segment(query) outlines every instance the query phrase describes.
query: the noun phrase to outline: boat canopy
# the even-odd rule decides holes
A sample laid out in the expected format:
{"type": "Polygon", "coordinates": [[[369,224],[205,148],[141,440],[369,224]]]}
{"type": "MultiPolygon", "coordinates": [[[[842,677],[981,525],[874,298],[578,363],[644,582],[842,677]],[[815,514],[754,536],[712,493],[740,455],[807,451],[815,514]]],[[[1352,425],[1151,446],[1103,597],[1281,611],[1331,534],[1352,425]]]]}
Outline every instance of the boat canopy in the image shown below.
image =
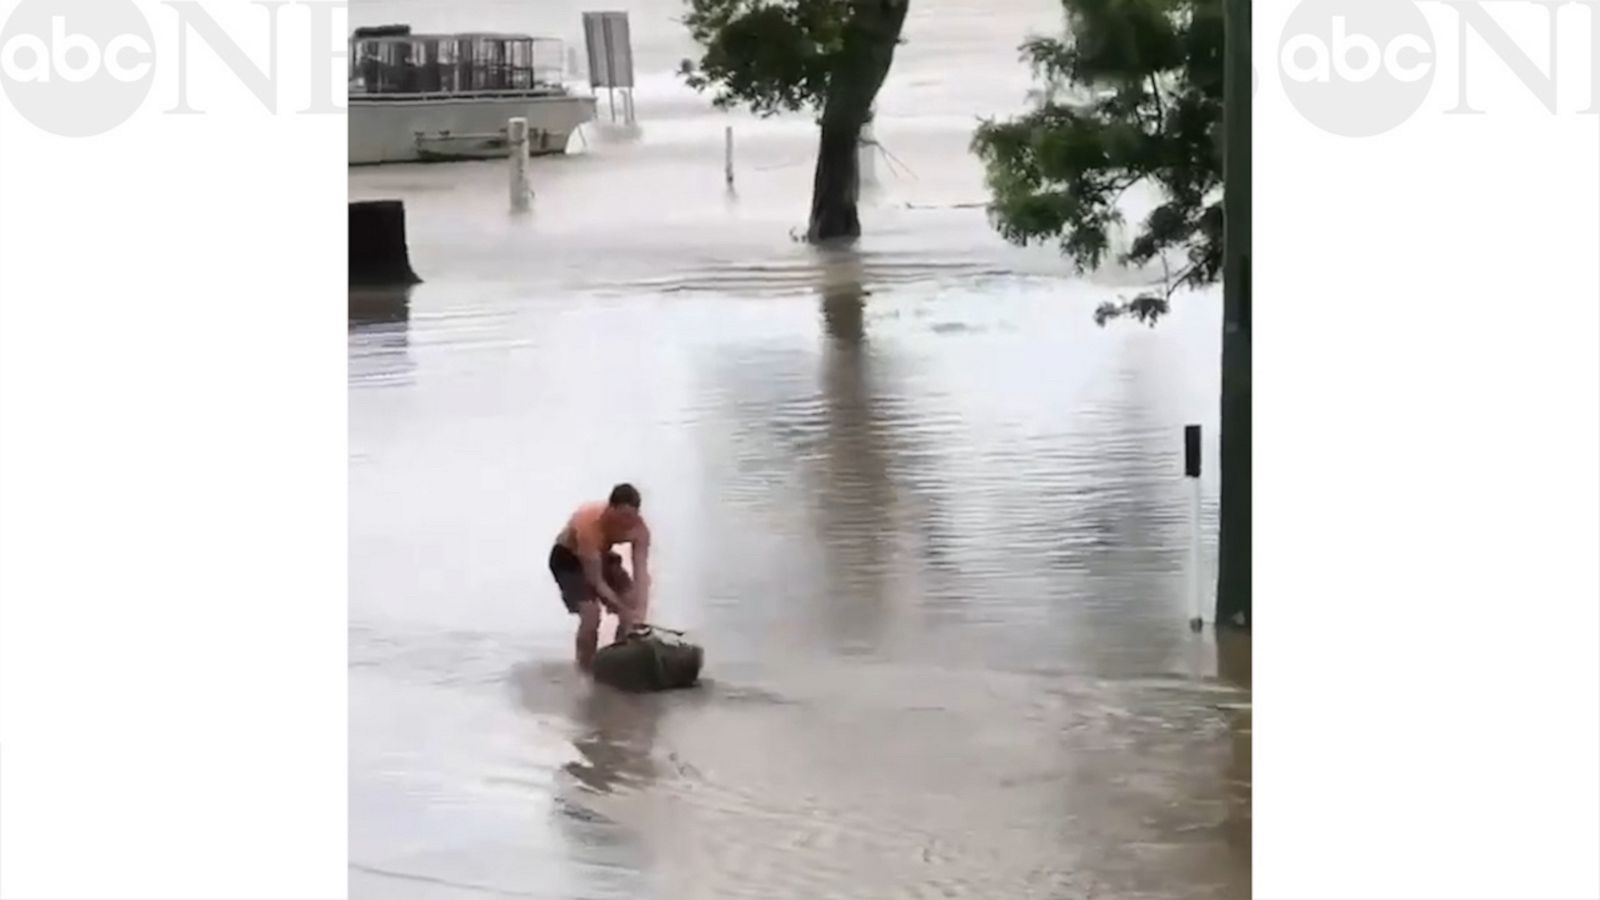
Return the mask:
{"type": "Polygon", "coordinates": [[[350,38],[350,76],[352,92],[370,94],[415,94],[521,90],[560,87],[565,69],[564,43],[559,39],[506,33],[412,34],[395,31],[377,34],[359,31],[350,38]]]}

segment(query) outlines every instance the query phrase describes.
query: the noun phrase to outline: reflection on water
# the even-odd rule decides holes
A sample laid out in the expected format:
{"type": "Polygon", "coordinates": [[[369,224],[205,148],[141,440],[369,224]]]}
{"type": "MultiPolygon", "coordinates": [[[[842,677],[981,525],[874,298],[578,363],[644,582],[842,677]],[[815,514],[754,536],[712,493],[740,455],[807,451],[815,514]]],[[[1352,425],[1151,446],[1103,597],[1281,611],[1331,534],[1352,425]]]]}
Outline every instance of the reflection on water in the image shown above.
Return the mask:
{"type": "Polygon", "coordinates": [[[824,597],[828,626],[836,643],[851,641],[875,643],[883,639],[887,581],[892,577],[890,562],[891,519],[896,510],[888,479],[886,450],[873,392],[874,360],[865,340],[865,291],[858,255],[844,251],[825,262],[821,304],[826,345],[822,355],[824,439],[820,468],[806,467],[817,538],[823,551],[820,567],[825,576],[824,597]]]}
{"type": "Polygon", "coordinates": [[[350,288],[349,327],[352,348],[349,365],[351,379],[372,385],[380,381],[403,382],[410,373],[409,347],[410,287],[400,289],[350,288]]]}
{"type": "MultiPolygon", "coordinates": [[[[1252,797],[1252,706],[1247,698],[1221,707],[1228,715],[1231,756],[1227,772],[1229,787],[1229,812],[1226,829],[1229,848],[1242,859],[1245,876],[1247,880],[1251,855],[1252,797]]],[[[1248,692],[1251,686],[1251,643],[1248,635],[1224,631],[1217,634],[1217,667],[1219,680],[1248,692]]],[[[1244,886],[1248,895],[1248,880],[1244,886]]]]}
{"type": "Polygon", "coordinates": [[[584,732],[572,742],[582,758],[568,764],[565,770],[591,791],[610,795],[620,789],[637,789],[648,783],[656,772],[652,754],[655,732],[661,710],[660,697],[635,696],[594,685],[583,692],[573,718],[584,732]]]}
{"type": "Polygon", "coordinates": [[[405,323],[408,318],[411,287],[364,287],[350,286],[348,293],[348,318],[352,328],[374,325],[405,323]]]}
{"type": "MultiPolygon", "coordinates": [[[[1220,900],[1249,896],[1251,767],[1249,640],[1191,635],[1185,623],[1186,496],[1181,477],[1182,425],[1201,422],[1216,458],[1218,296],[1182,296],[1159,329],[1094,327],[1091,310],[1145,276],[1116,271],[1081,280],[1053,253],[1004,247],[982,219],[982,176],[965,151],[973,114],[1003,111],[1027,86],[1013,49],[1026,32],[1058,21],[1058,0],[933,0],[916,8],[875,128],[913,176],[884,170],[862,213],[868,236],[856,252],[819,252],[788,239],[804,213],[814,132],[808,121],[731,119],[655,79],[682,54],[670,25],[679,0],[630,0],[642,77],[639,133],[623,138],[597,128],[580,156],[535,161],[535,214],[508,217],[500,164],[398,167],[352,173],[351,195],[405,198],[413,260],[425,277],[398,315],[353,321],[349,337],[352,897],[731,898],[1103,897],[1220,900]],[[706,685],[695,691],[635,698],[588,685],[569,663],[573,626],[544,570],[548,542],[571,507],[625,478],[642,486],[655,534],[656,616],[707,646],[706,685]],[[730,198],[721,177],[721,139],[726,121],[738,128],[739,191],[730,198]],[[993,67],[996,79],[950,79],[972,67],[993,67]]],[[[534,29],[526,3],[359,0],[351,24],[410,21],[420,30],[534,29]]],[[[1207,480],[1204,521],[1215,525],[1215,483],[1207,480]]]]}

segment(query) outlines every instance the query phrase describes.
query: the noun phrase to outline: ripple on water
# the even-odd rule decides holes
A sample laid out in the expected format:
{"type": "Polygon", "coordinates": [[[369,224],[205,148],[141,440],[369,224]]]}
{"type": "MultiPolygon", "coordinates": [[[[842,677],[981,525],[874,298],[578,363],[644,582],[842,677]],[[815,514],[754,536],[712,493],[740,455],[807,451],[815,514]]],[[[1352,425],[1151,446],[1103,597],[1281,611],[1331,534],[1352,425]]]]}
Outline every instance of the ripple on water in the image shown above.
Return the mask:
{"type": "MultiPolygon", "coordinates": [[[[589,825],[615,830],[642,844],[664,896],[1043,897],[1117,887],[1112,896],[1140,896],[1138,865],[1190,867],[1197,877],[1208,867],[1202,848],[1228,815],[1222,798],[1200,799],[1176,811],[1169,798],[1182,793],[1181,762],[1184,748],[1204,745],[1221,721],[1201,704],[1180,702],[1184,679],[1068,683],[1048,690],[1036,674],[998,674],[978,683],[959,672],[919,667],[835,664],[826,671],[806,671],[804,686],[784,678],[791,691],[720,684],[688,700],[606,708],[631,742],[611,731],[612,752],[632,759],[636,775],[597,787],[579,778],[583,791],[563,799],[564,809],[589,825]],[[1119,763],[1131,751],[1166,759],[1172,770],[1129,775],[1119,763]],[[1106,831],[1099,804],[1130,805],[1131,827],[1106,831]],[[1126,877],[1095,876],[1095,857],[1122,859],[1126,877]],[[982,733],[982,719],[1000,716],[1012,724],[1012,734],[982,733]],[[1171,697],[1152,706],[1152,684],[1171,697]],[[875,685],[871,694],[840,689],[865,683],[875,685]],[[1059,752],[1063,743],[1077,748],[1070,758],[1059,752]]],[[[1188,881],[1190,897],[1227,897],[1229,885],[1215,873],[1188,881]]],[[[1195,685],[1206,696],[1218,689],[1195,685]]]]}

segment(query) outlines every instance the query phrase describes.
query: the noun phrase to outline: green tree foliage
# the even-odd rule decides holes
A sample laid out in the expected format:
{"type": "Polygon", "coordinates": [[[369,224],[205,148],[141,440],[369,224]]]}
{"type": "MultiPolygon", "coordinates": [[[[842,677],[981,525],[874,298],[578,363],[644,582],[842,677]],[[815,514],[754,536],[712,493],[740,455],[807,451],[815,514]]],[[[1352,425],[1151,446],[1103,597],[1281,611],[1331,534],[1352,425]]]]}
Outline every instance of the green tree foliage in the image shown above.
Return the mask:
{"type": "Polygon", "coordinates": [[[787,3],[759,3],[748,0],[689,0],[690,10],[683,20],[704,53],[698,63],[685,60],[682,68],[688,85],[711,94],[718,108],[746,106],[761,116],[821,108],[826,95],[829,76],[843,48],[844,18],[848,11],[844,0],[797,0],[787,3]]]}
{"type": "Polygon", "coordinates": [[[984,162],[991,191],[990,217],[1000,234],[1016,244],[1055,241],[1081,272],[1099,267],[1111,252],[1111,232],[1124,221],[1118,201],[1135,184],[1152,185],[1161,201],[1142,222],[1118,262],[1138,266],[1178,254],[1184,261],[1177,271],[1169,271],[1163,289],[1120,304],[1104,304],[1095,312],[1098,322],[1126,314],[1151,324],[1165,312],[1174,290],[1211,284],[1220,277],[1223,263],[1222,155],[1224,22],[1222,0],[1063,0],[1067,17],[1066,37],[1033,39],[1023,46],[1023,55],[1044,84],[1029,112],[1013,120],[983,122],[974,137],[974,150],[984,162]]]}
{"type": "Polygon", "coordinates": [[[908,8],[908,0],[687,0],[689,9],[684,21],[702,52],[699,61],[684,61],[683,73],[690,86],[710,94],[720,107],[745,106],[760,115],[809,110],[818,114],[820,138],[808,235],[814,242],[856,238],[861,233],[857,211],[859,176],[856,152],[862,127],[869,121],[876,96],[888,74],[908,8]]]}
{"type": "Polygon", "coordinates": [[[1024,45],[1023,54],[1043,83],[1032,109],[1014,120],[985,122],[974,136],[974,149],[984,163],[991,191],[990,216],[999,233],[1017,244],[1054,241],[1082,272],[1098,267],[1112,254],[1111,233],[1125,222],[1118,202],[1131,186],[1147,185],[1159,200],[1116,260],[1137,267],[1159,259],[1166,274],[1164,288],[1095,310],[1098,323],[1124,315],[1151,324],[1168,311],[1171,296],[1178,288],[1208,286],[1224,276],[1225,223],[1223,190],[1226,170],[1234,209],[1228,238],[1236,242],[1227,255],[1221,381],[1221,490],[1217,622],[1249,628],[1251,612],[1251,457],[1249,279],[1250,0],[1062,0],[1068,22],[1064,38],[1037,38],[1024,45]],[[1241,142],[1224,159],[1225,114],[1241,142]],[[1239,43],[1233,56],[1225,56],[1229,34],[1239,43]],[[1167,265],[1173,257],[1182,261],[1175,273],[1167,265]]]}

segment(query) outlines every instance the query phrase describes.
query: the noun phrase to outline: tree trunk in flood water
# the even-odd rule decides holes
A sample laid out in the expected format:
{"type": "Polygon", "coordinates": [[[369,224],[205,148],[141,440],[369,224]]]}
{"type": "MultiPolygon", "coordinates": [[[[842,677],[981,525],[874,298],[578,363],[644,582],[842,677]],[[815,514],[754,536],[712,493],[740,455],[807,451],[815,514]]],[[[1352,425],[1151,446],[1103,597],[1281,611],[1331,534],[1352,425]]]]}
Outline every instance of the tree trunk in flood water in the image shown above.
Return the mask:
{"type": "Polygon", "coordinates": [[[821,120],[808,239],[812,243],[852,241],[861,235],[857,206],[860,184],[858,149],[861,130],[871,119],[874,100],[890,69],[908,8],[908,0],[856,0],[844,38],[843,61],[831,75],[821,120]]]}
{"type": "Polygon", "coordinates": [[[847,122],[822,123],[814,181],[808,238],[813,243],[856,239],[861,234],[857,203],[859,196],[859,173],[858,146],[861,127],[866,123],[847,122]]]}

